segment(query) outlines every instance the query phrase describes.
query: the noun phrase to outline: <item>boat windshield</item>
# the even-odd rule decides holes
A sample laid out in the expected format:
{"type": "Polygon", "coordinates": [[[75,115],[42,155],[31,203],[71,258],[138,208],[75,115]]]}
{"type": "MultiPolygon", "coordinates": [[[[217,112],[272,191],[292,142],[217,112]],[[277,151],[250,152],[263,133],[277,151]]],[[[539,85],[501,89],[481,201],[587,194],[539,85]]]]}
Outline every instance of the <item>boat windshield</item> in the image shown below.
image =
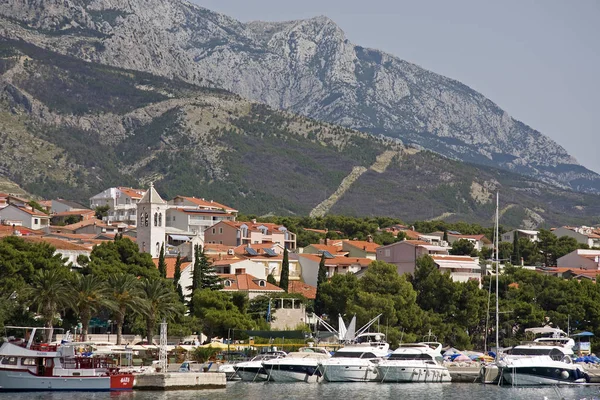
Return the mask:
{"type": "Polygon", "coordinates": [[[388,359],[389,360],[417,360],[432,361],[433,359],[434,358],[430,355],[426,354],[391,354],[388,359]]]}
{"type": "Polygon", "coordinates": [[[514,355],[523,356],[533,356],[548,355],[554,359],[559,360],[564,357],[564,353],[559,350],[560,349],[554,348],[550,349],[546,348],[526,347],[521,348],[517,347],[510,351],[510,354],[514,355]]]}
{"type": "Polygon", "coordinates": [[[377,357],[374,353],[370,352],[337,352],[331,357],[334,358],[359,358],[366,359],[377,358],[377,357]]]}

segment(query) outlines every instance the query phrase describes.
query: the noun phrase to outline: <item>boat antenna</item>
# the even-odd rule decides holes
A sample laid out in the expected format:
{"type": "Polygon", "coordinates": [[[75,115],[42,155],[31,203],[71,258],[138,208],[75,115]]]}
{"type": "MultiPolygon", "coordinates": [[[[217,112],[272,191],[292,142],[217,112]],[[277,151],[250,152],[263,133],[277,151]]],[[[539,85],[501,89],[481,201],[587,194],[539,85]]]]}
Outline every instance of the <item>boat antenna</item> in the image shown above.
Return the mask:
{"type": "MultiPolygon", "coordinates": [[[[499,226],[499,194],[497,191],[496,202],[496,210],[495,233],[495,248],[496,270],[496,358],[498,358],[499,348],[499,285],[499,226]]],[[[513,234],[517,234],[516,232],[513,234]]]]}

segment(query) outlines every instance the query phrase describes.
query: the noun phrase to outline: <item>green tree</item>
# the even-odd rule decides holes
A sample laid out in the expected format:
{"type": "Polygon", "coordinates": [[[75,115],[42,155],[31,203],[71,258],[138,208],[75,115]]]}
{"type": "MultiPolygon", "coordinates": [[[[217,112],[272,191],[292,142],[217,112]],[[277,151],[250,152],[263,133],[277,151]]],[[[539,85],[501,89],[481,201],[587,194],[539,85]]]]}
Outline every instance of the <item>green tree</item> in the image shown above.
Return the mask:
{"type": "Polygon", "coordinates": [[[90,320],[93,314],[97,313],[101,308],[113,305],[109,299],[110,290],[104,281],[93,275],[76,275],[72,282],[74,295],[73,304],[73,309],[78,316],[82,324],[82,341],[87,341],[87,337],[90,320]]]}
{"type": "Polygon", "coordinates": [[[95,214],[96,218],[101,220],[106,217],[108,216],[108,211],[110,210],[110,206],[109,205],[105,205],[103,206],[99,206],[95,208],[95,214]]]}
{"type": "Polygon", "coordinates": [[[521,255],[519,243],[519,238],[518,233],[519,232],[515,231],[513,237],[513,252],[511,258],[511,262],[515,265],[521,265],[521,255]]]}
{"type": "Polygon", "coordinates": [[[152,343],[152,339],[154,335],[156,325],[164,319],[168,320],[172,320],[178,315],[182,313],[181,305],[178,300],[176,295],[170,286],[170,282],[160,279],[151,280],[145,279],[141,282],[144,295],[144,304],[142,310],[145,319],[146,327],[146,335],[148,343],[152,343]]]}
{"type": "Polygon", "coordinates": [[[286,292],[288,291],[289,281],[289,256],[287,248],[284,249],[281,271],[279,286],[281,288],[286,292]]]}
{"type": "Polygon", "coordinates": [[[314,309],[316,314],[320,316],[325,313],[325,307],[323,298],[322,289],[323,284],[327,282],[327,274],[325,262],[326,262],[325,254],[322,254],[319,266],[317,280],[317,287],[315,300],[314,305],[314,309]]]}
{"type": "Polygon", "coordinates": [[[180,254],[178,253],[175,264],[174,271],[174,276],[173,281],[176,286],[176,290],[179,298],[182,303],[184,303],[184,297],[182,287],[180,282],[181,278],[181,270],[182,262],[180,254]]]}
{"type": "Polygon", "coordinates": [[[277,283],[272,273],[269,273],[267,276],[267,282],[274,285],[277,285],[277,283]]]}
{"type": "Polygon", "coordinates": [[[158,270],[161,278],[166,278],[167,268],[166,262],[165,259],[165,254],[164,243],[163,243],[160,250],[158,262],[158,270]]]}
{"type": "Polygon", "coordinates": [[[244,330],[253,328],[254,324],[249,315],[241,312],[228,293],[209,289],[200,289],[196,291],[192,300],[194,304],[195,315],[202,324],[202,331],[207,337],[211,338],[217,336],[226,337],[229,329],[237,329],[244,330]]]}
{"type": "MultiPolygon", "coordinates": [[[[50,270],[39,270],[33,277],[31,285],[25,293],[29,299],[28,304],[43,318],[45,328],[52,328],[55,320],[59,312],[73,307],[74,305],[72,286],[68,278],[68,270],[64,269],[54,269],[50,270]]],[[[51,339],[48,335],[46,337],[47,342],[51,339]]],[[[46,336],[50,332],[46,331],[46,336]]]]}
{"type": "Polygon", "coordinates": [[[94,247],[90,256],[90,262],[83,269],[83,274],[92,274],[107,280],[109,275],[117,273],[127,273],[138,277],[152,279],[159,278],[159,273],[152,259],[150,254],[140,252],[137,244],[132,241],[128,238],[123,238],[116,241],[102,243],[94,247]]]}
{"type": "Polygon", "coordinates": [[[452,247],[449,252],[453,255],[470,255],[475,251],[475,247],[473,242],[466,239],[460,239],[452,243],[452,247]]]}
{"type": "Polygon", "coordinates": [[[145,295],[140,282],[135,276],[122,273],[113,274],[108,277],[108,283],[111,290],[111,297],[113,301],[113,317],[117,325],[117,344],[121,346],[122,340],[122,333],[125,319],[128,313],[139,313],[142,309],[144,305],[144,299],[145,295]]]}

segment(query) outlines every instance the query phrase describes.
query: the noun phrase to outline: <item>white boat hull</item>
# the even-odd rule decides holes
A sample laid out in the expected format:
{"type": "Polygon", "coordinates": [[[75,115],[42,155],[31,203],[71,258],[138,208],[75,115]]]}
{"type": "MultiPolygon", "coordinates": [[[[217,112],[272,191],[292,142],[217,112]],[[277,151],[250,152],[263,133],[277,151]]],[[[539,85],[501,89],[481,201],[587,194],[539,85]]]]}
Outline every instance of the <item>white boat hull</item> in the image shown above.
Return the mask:
{"type": "Polygon", "coordinates": [[[236,370],[237,376],[239,376],[242,381],[251,382],[267,381],[268,376],[262,367],[260,368],[241,368],[236,370]]]}
{"type": "Polygon", "coordinates": [[[299,382],[310,382],[308,383],[318,382],[319,378],[320,377],[316,374],[311,375],[306,372],[285,370],[281,369],[274,369],[270,370],[266,370],[269,376],[268,380],[275,382],[284,382],[288,383],[299,382]]]}
{"type": "Polygon", "coordinates": [[[373,363],[365,362],[366,363],[340,364],[328,363],[319,365],[319,369],[325,381],[330,382],[356,382],[377,381],[378,376],[373,363]]]}
{"type": "Polygon", "coordinates": [[[505,371],[503,374],[503,378],[511,385],[518,386],[531,386],[554,385],[564,385],[579,384],[586,383],[586,380],[583,378],[573,381],[568,381],[550,378],[542,376],[512,372],[505,371]]]}
{"type": "Polygon", "coordinates": [[[408,366],[400,364],[396,365],[388,365],[385,361],[376,367],[379,381],[384,382],[451,382],[451,377],[449,372],[446,367],[432,365],[414,366],[408,366]]]}
{"type": "MultiPolygon", "coordinates": [[[[113,388],[111,388],[111,377],[83,376],[68,376],[63,377],[51,376],[38,376],[34,375],[28,371],[20,370],[0,370],[0,391],[98,391],[121,390],[131,390],[131,385],[127,385],[123,389],[115,388],[113,383],[113,388]]],[[[129,379],[133,381],[133,375],[118,379],[129,379]]]]}

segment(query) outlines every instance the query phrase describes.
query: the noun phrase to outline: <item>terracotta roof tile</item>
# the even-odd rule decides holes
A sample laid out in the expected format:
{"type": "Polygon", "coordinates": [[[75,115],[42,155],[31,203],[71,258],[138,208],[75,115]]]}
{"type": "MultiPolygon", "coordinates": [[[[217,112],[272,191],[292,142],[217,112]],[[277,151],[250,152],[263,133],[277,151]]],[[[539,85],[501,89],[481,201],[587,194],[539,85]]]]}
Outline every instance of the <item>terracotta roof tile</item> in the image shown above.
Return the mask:
{"type": "Polygon", "coordinates": [[[290,281],[288,285],[288,293],[297,293],[301,294],[306,298],[313,301],[316,297],[317,288],[300,281],[290,281]]]}
{"type": "Polygon", "coordinates": [[[50,245],[58,250],[66,250],[79,251],[90,252],[91,249],[82,245],[76,244],[69,241],[56,238],[52,238],[32,236],[24,236],[23,239],[28,242],[33,243],[46,243],[50,245]]]}
{"type": "Polygon", "coordinates": [[[232,284],[229,286],[224,286],[222,290],[229,291],[263,291],[280,292],[284,292],[284,290],[277,286],[270,283],[265,280],[259,279],[251,275],[247,274],[219,274],[219,278],[220,277],[225,280],[227,280],[232,284]],[[264,282],[264,286],[260,286],[259,284],[260,280],[264,282]]]}
{"type": "Polygon", "coordinates": [[[344,243],[346,243],[354,247],[367,252],[370,253],[375,253],[377,248],[381,246],[380,245],[376,243],[373,242],[363,241],[345,240],[344,243]]]}
{"type": "MultiPolygon", "coordinates": [[[[174,278],[176,259],[178,258],[174,257],[165,257],[166,271],[166,277],[170,279],[174,278]]],[[[184,261],[182,258],[181,267],[181,271],[182,271],[186,268],[192,263],[188,261],[184,261]]],[[[158,258],[154,258],[152,259],[156,267],[158,268],[159,259],[158,258]]]]}
{"type": "Polygon", "coordinates": [[[119,187],[116,189],[118,189],[123,193],[132,198],[137,199],[141,199],[145,193],[147,191],[142,189],[137,189],[126,187],[119,187]]]}
{"type": "Polygon", "coordinates": [[[191,197],[183,196],[175,196],[181,198],[182,198],[201,207],[223,209],[227,211],[237,212],[237,210],[236,210],[231,207],[224,205],[213,200],[206,200],[202,198],[191,197]]]}

